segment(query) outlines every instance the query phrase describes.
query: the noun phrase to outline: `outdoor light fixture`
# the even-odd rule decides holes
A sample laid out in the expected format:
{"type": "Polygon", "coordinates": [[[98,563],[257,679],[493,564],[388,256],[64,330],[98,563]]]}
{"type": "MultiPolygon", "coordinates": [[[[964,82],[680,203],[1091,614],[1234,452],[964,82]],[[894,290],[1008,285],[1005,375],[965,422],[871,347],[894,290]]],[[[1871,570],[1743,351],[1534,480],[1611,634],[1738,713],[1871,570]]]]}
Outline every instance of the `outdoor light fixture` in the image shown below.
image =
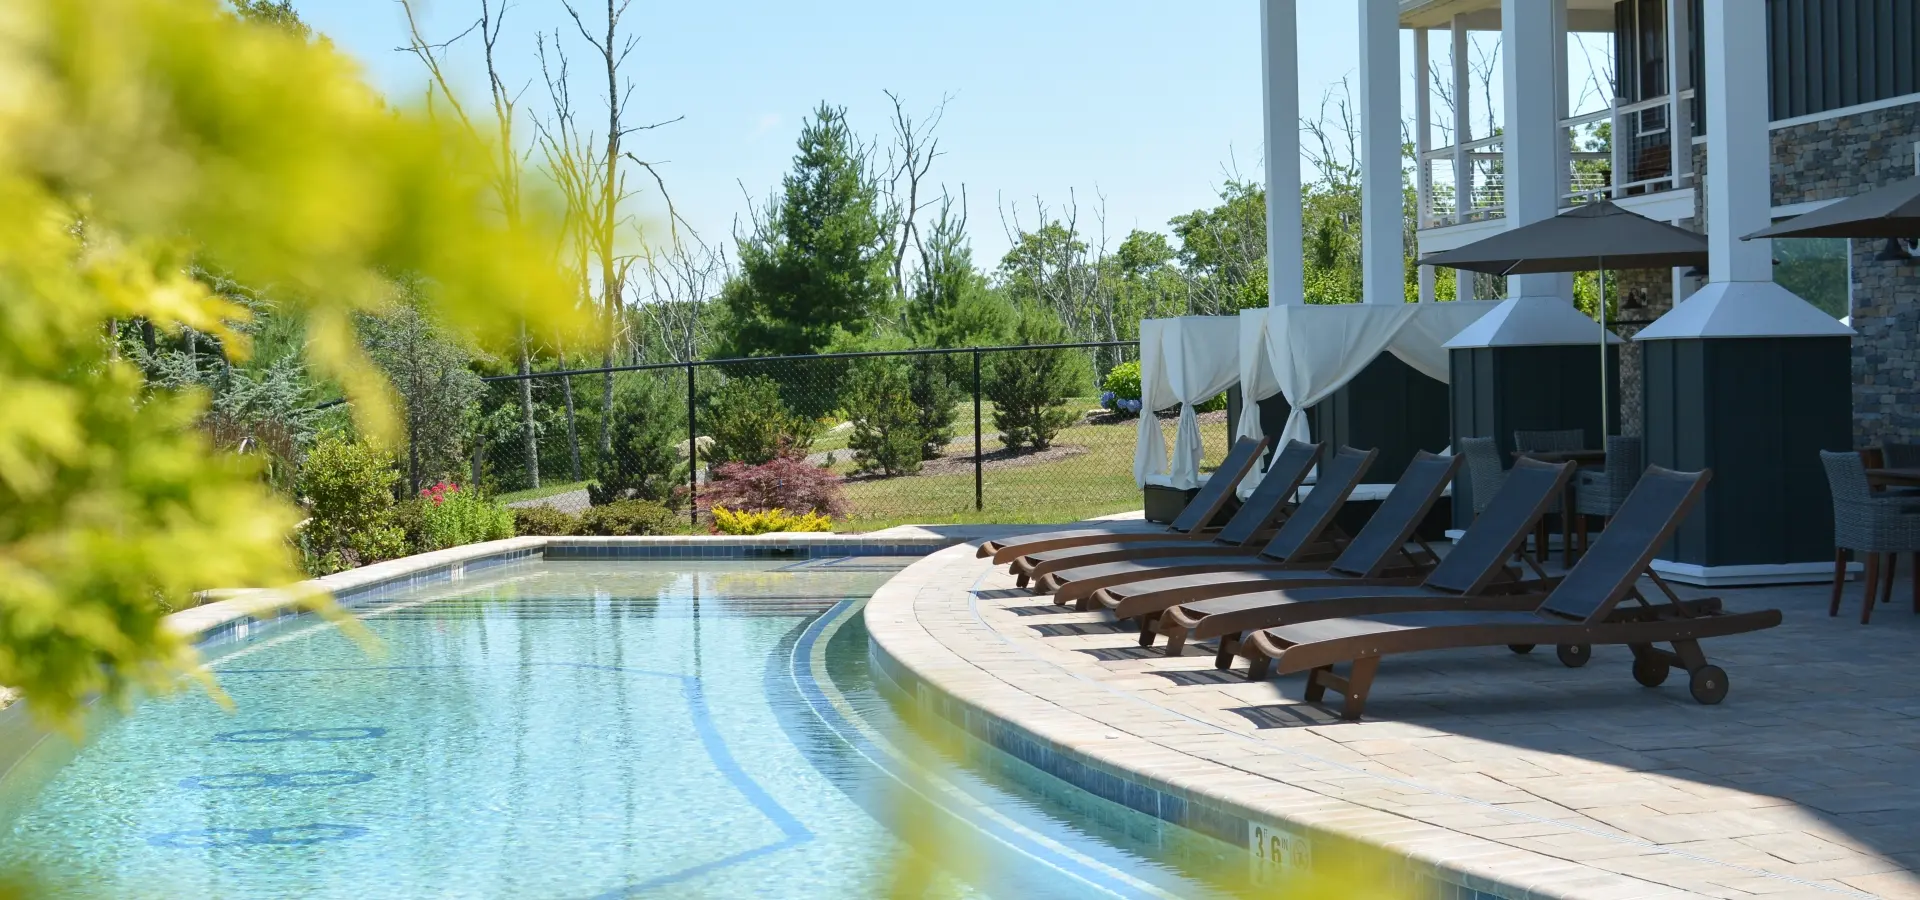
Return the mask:
{"type": "Polygon", "coordinates": [[[1886,245],[1876,260],[1885,262],[1908,263],[1920,256],[1920,241],[1907,238],[1889,238],[1886,245]]]}

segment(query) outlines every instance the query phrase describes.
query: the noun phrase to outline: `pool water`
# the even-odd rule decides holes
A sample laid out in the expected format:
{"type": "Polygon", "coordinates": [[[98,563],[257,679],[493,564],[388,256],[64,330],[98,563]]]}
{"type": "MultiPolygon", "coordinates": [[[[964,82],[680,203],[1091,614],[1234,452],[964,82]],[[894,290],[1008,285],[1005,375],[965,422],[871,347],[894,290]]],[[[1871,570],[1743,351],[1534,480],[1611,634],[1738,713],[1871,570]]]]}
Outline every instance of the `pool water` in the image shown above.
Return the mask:
{"type": "Polygon", "coordinates": [[[0,868],[37,871],[49,895],[128,898],[615,897],[1179,897],[1208,896],[1209,874],[1232,878],[1247,867],[1242,851],[1086,794],[937,726],[908,730],[872,679],[858,603],[909,560],[852,557],[794,562],[557,562],[517,566],[359,606],[353,612],[379,640],[373,654],[328,624],[300,619],[206,653],[234,708],[226,712],[198,691],[141,702],[131,716],[99,725],[85,747],[43,779],[16,774],[0,784],[12,813],[0,827],[0,868]]]}

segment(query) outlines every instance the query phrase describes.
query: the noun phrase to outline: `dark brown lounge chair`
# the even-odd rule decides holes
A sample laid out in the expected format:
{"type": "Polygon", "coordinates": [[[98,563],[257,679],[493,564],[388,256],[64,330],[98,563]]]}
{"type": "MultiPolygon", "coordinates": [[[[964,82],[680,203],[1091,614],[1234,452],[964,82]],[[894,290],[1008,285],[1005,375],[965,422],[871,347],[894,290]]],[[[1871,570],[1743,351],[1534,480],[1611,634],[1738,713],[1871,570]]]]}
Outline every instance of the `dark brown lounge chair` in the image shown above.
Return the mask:
{"type": "MultiPolygon", "coordinates": [[[[1338,557],[1323,569],[1289,567],[1270,558],[1250,567],[1235,559],[1216,566],[1210,559],[1175,558],[1117,563],[1112,566],[1160,564],[1131,580],[1113,582],[1086,589],[1088,580],[1070,583],[1055,594],[1067,602],[1084,595],[1122,620],[1145,617],[1152,621],[1168,608],[1218,597],[1283,589],[1351,585],[1416,584],[1437,563],[1437,556],[1414,534],[1456,473],[1460,459],[1423,452],[1417,455],[1384,501],[1338,557]],[[1410,541],[1421,548],[1419,555],[1406,550],[1410,541]]],[[[1152,626],[1142,630],[1141,646],[1150,646],[1156,631],[1152,626]]],[[[1170,638],[1184,642],[1185,627],[1170,632],[1170,638]]],[[[1304,515],[1312,494],[1294,518],[1304,515]]],[[[1169,655],[1180,655],[1177,643],[1169,655]]]]}
{"type": "Polygon", "coordinates": [[[1090,527],[1051,532],[1005,541],[986,541],[977,550],[977,558],[993,557],[996,564],[1004,563],[1027,553],[1102,542],[1133,540],[1163,540],[1184,535],[1202,536],[1218,529],[1212,524],[1234,496],[1234,490],[1257,463],[1271,442],[1266,438],[1243,438],[1237,440],[1226,457],[1175,519],[1164,531],[1118,532],[1110,528],[1090,527]]]}
{"type": "Polygon", "coordinates": [[[1402,608],[1473,608],[1482,596],[1498,594],[1497,608],[1511,608],[1513,593],[1531,593],[1535,601],[1551,582],[1543,580],[1518,581],[1509,565],[1536,524],[1562,492],[1575,467],[1572,463],[1549,464],[1522,458],[1517,463],[1489,504],[1424,581],[1323,587],[1271,587],[1170,606],[1154,629],[1169,637],[1168,655],[1178,655],[1185,641],[1219,637],[1218,666],[1228,668],[1243,633],[1306,619],[1362,615],[1402,608]]]}
{"type": "Polygon", "coordinates": [[[1344,695],[1343,718],[1360,719],[1380,658],[1393,654],[1440,649],[1503,645],[1524,653],[1536,645],[1557,645],[1560,661],[1573,668],[1587,663],[1593,644],[1625,644],[1632,650],[1634,679],[1651,688],[1664,682],[1675,665],[1688,671],[1690,692],[1699,704],[1718,704],[1729,690],[1726,672],[1706,661],[1699,640],[1776,627],[1783,619],[1778,609],[1744,613],[1725,613],[1717,600],[1680,601],[1648,567],[1656,551],[1667,542],[1708,485],[1710,472],[1684,473],[1653,467],[1642,477],[1601,536],[1552,592],[1535,607],[1500,610],[1433,610],[1354,618],[1324,619],[1257,632],[1246,643],[1255,660],[1252,676],[1264,676],[1269,658],[1279,673],[1309,672],[1307,701],[1320,702],[1329,688],[1344,695]],[[1670,603],[1650,605],[1635,584],[1642,573],[1650,576],[1670,603]],[[1347,677],[1334,675],[1334,664],[1351,662],[1347,677]],[[1640,601],[1638,607],[1618,608],[1628,596],[1640,601]],[[1656,648],[1655,643],[1668,643],[1672,650],[1656,648]]]}
{"type": "Polygon", "coordinates": [[[1343,447],[1321,465],[1317,482],[1275,535],[1258,553],[1223,556],[1194,556],[1175,551],[1161,556],[1096,564],[1053,571],[1034,579],[1037,589],[1054,591],[1056,605],[1078,602],[1087,609],[1089,594],[1102,587],[1175,574],[1189,575],[1228,570],[1321,568],[1326,554],[1323,537],[1333,525],[1334,518],[1379,453],[1343,447]]]}
{"type": "Polygon", "coordinates": [[[1026,586],[1032,578],[1060,569],[1137,557],[1164,556],[1173,553],[1184,555],[1251,555],[1259,544],[1273,537],[1270,527],[1288,513],[1292,498],[1313,468],[1321,446],[1292,441],[1276,458],[1257,487],[1231,519],[1211,540],[1186,539],[1097,543],[1025,555],[1011,561],[1008,571],[1017,576],[1019,586],[1026,586]]]}

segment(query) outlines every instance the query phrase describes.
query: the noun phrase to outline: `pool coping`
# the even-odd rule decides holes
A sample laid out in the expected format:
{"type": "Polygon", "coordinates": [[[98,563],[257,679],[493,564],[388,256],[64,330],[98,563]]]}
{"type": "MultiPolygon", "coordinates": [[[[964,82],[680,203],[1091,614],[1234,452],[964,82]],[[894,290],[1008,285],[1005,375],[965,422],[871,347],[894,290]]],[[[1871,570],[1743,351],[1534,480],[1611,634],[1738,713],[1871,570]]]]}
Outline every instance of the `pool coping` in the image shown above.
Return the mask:
{"type": "Polygon", "coordinates": [[[1256,844],[1272,848],[1273,862],[1252,860],[1257,877],[1276,876],[1291,866],[1364,858],[1365,851],[1385,851],[1407,863],[1391,877],[1415,896],[1448,900],[1532,900],[1598,897],[1656,900],[1699,894],[1469,835],[1289,785],[1285,781],[1178,748],[1177,743],[1221,738],[1212,725],[1173,716],[1105,693],[1081,691],[1064,698],[1021,687],[1057,684],[1074,676],[997,641],[974,611],[975,591],[993,566],[973,559],[971,545],[944,548],[911,565],[876,592],[864,611],[876,666],[930,710],[989,744],[1098,796],[1251,849],[1256,844]],[[979,655],[968,659],[934,631],[960,640],[979,655]]]}

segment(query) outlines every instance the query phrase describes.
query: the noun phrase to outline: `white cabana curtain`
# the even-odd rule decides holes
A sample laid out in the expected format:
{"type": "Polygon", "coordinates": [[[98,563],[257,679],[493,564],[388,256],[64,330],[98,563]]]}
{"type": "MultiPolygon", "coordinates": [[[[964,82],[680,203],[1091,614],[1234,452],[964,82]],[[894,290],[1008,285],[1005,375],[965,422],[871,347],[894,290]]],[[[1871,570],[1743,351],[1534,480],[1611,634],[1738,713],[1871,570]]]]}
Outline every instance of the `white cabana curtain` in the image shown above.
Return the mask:
{"type": "Polygon", "coordinates": [[[1451,380],[1446,341],[1494,308],[1498,302],[1465,302],[1401,304],[1294,305],[1242,310],[1240,324],[1242,410],[1238,432],[1241,436],[1262,437],[1257,403],[1278,393],[1286,397],[1292,411],[1276,442],[1310,439],[1306,411],[1350,382],[1382,352],[1391,352],[1422,374],[1447,384],[1451,380]]]}
{"type": "Polygon", "coordinates": [[[1450,383],[1449,353],[1444,344],[1500,304],[1500,301],[1459,301],[1446,303],[1434,302],[1414,305],[1416,312],[1402,327],[1387,349],[1415,370],[1442,383],[1450,383]]]}
{"type": "Polygon", "coordinates": [[[1347,304],[1322,306],[1284,306],[1271,308],[1264,338],[1271,371],[1292,411],[1275,442],[1284,445],[1288,440],[1311,441],[1307,411],[1353,379],[1390,345],[1417,307],[1412,304],[1347,304]]]}
{"type": "Polygon", "coordinates": [[[1182,490],[1198,487],[1203,451],[1195,407],[1235,384],[1240,375],[1237,355],[1239,321],[1232,317],[1186,317],[1160,320],[1142,320],[1141,329],[1142,406],[1136,446],[1135,481],[1143,487],[1151,476],[1165,472],[1169,486],[1182,490]],[[1181,407],[1171,459],[1166,453],[1163,433],[1154,411],[1177,405],[1181,407]]]}

